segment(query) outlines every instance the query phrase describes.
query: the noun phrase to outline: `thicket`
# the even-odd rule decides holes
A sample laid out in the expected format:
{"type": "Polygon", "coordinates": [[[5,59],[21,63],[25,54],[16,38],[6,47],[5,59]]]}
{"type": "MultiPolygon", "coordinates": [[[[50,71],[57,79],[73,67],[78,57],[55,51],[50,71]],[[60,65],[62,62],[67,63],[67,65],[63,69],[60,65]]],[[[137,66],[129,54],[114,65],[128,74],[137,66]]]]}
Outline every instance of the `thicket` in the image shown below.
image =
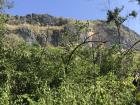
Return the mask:
{"type": "MultiPolygon", "coordinates": [[[[82,43],[78,45],[67,46],[63,47],[43,47],[43,48],[36,44],[34,45],[29,45],[23,42],[18,42],[13,45],[10,40],[6,40],[4,33],[4,24],[1,24],[0,33],[1,31],[0,52],[0,105],[67,105],[65,104],[72,105],[135,105],[135,98],[134,94],[135,88],[132,83],[132,73],[138,69],[139,61],[136,62],[134,58],[135,52],[129,51],[128,53],[120,51],[119,46],[115,45],[109,48],[102,47],[102,43],[100,41],[97,47],[87,47],[87,44],[92,42],[86,40],[82,43]]],[[[5,19],[1,17],[2,21],[5,19]]]]}
{"type": "MultiPolygon", "coordinates": [[[[123,51],[121,50],[119,45],[114,45],[111,47],[107,48],[102,45],[107,41],[102,42],[98,42],[97,47],[87,47],[88,43],[92,43],[92,41],[86,40],[75,46],[75,41],[71,43],[72,38],[69,42],[69,46],[66,45],[62,47],[41,47],[37,44],[29,45],[22,41],[21,42],[13,43],[13,39],[7,40],[4,34],[5,30],[4,24],[5,22],[5,18],[2,14],[0,17],[0,79],[0,105],[67,105],[129,105],[135,105],[135,88],[132,83],[133,77],[132,78],[133,73],[139,69],[140,63],[136,56],[137,52],[129,50],[123,51]]],[[[77,30],[85,29],[86,26],[80,23],[76,23],[77,30]]],[[[138,43],[137,41],[134,45],[138,43]]],[[[76,33],[77,35],[80,33],[76,33]]],[[[79,36],[76,37],[79,38],[79,36]]]]}

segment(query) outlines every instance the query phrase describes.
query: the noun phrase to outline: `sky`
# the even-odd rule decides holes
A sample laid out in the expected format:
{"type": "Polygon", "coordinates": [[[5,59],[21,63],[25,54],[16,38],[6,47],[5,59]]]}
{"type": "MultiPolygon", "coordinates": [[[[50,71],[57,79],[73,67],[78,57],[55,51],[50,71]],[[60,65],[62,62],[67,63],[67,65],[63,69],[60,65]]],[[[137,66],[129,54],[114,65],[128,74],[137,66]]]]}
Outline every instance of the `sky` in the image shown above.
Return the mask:
{"type": "Polygon", "coordinates": [[[128,21],[125,22],[125,25],[140,34],[140,5],[136,4],[138,3],[134,1],[136,0],[13,0],[14,2],[14,8],[8,10],[7,8],[4,13],[8,13],[14,15],[24,15],[32,13],[43,14],[49,14],[53,16],[71,18],[81,20],[95,20],[99,19],[101,20],[105,20],[107,16],[106,15],[108,9],[114,9],[117,5],[117,7],[121,7],[124,5],[125,8],[121,14],[123,16],[124,16],[129,13],[133,10],[136,10],[139,14],[137,17],[138,18],[129,18],[128,21]]]}

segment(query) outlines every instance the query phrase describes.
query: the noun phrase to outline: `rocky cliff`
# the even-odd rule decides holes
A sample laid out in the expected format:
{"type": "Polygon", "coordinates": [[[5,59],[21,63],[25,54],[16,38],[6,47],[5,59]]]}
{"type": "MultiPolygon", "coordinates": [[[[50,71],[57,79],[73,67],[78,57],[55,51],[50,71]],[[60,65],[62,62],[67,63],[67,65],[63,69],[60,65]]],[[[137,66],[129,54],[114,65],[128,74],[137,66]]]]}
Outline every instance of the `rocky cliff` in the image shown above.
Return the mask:
{"type": "MultiPolygon", "coordinates": [[[[96,20],[98,21],[88,21],[88,22],[88,26],[86,25],[86,29],[79,31],[79,27],[80,29],[82,25],[84,26],[87,22],[85,21],[78,21],[81,25],[78,26],[76,20],[61,18],[63,17],[54,17],[47,14],[41,14],[43,15],[35,14],[28,14],[30,15],[22,16],[15,16],[7,15],[7,31],[6,35],[7,37],[12,36],[18,36],[18,38],[22,39],[28,43],[32,44],[33,43],[38,43],[42,46],[50,45],[57,46],[62,46],[66,44],[73,43],[79,43],[82,41],[91,34],[98,33],[91,37],[89,40],[93,40],[108,41],[107,46],[113,45],[114,44],[118,42],[118,38],[116,26],[112,24],[108,24],[104,21],[96,20]]],[[[121,33],[121,43],[124,48],[128,48],[129,47],[138,40],[140,39],[140,36],[135,32],[131,30],[127,27],[126,26],[122,26],[120,31],[121,33]]],[[[135,47],[135,48],[139,50],[140,50],[140,44],[135,47]]]]}

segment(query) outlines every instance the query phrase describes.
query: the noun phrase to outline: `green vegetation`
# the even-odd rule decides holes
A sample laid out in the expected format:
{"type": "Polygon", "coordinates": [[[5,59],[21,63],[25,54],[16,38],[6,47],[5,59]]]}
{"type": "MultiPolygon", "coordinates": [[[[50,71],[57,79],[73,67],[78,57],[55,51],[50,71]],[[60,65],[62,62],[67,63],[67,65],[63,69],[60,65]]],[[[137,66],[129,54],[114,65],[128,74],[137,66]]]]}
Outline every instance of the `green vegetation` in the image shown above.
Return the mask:
{"type": "MultiPolygon", "coordinates": [[[[135,65],[133,59],[133,53],[129,54],[121,61],[122,63],[116,62],[122,57],[118,49],[115,47],[109,49],[91,48],[81,47],[77,49],[71,60],[69,65],[67,65],[67,61],[68,56],[71,51],[67,52],[64,48],[55,48],[51,47],[45,48],[41,48],[37,46],[30,46],[23,43],[19,43],[12,48],[1,47],[1,52],[2,50],[1,56],[0,63],[1,61],[0,69],[1,81],[0,92],[1,98],[0,104],[3,105],[48,105],[66,105],[64,104],[73,105],[107,105],[133,105],[135,101],[135,97],[133,95],[135,88],[131,82],[133,78],[131,77],[131,73],[135,70],[137,70],[137,66],[135,62],[135,65]],[[96,55],[100,52],[100,56],[96,55]]],[[[70,50],[74,48],[68,49],[70,50]]]]}
{"type": "MultiPolygon", "coordinates": [[[[88,40],[92,36],[88,36],[88,38],[81,42],[76,43],[79,39],[81,31],[88,31],[88,23],[77,21],[75,25],[71,26],[64,25],[65,30],[64,31],[60,38],[61,38],[63,46],[53,47],[48,45],[42,47],[37,43],[30,45],[24,41],[17,38],[6,37],[5,32],[5,24],[6,18],[4,15],[0,15],[0,105],[134,105],[139,100],[140,94],[136,93],[137,99],[135,98],[135,88],[132,83],[133,79],[133,73],[139,70],[140,63],[139,56],[139,52],[132,51],[131,48],[123,52],[118,45],[113,45],[109,47],[104,46],[107,42],[88,40]],[[88,43],[92,43],[97,42],[96,46],[89,47],[88,43]],[[76,31],[68,29],[70,27],[74,28],[76,31]]],[[[49,28],[50,30],[54,30],[56,27],[52,26],[47,28],[42,26],[40,30],[45,30],[49,28]]],[[[34,28],[37,32],[38,26],[28,25],[29,30],[30,29],[34,28]]],[[[64,24],[68,22],[66,20],[64,23],[62,17],[58,22],[60,24],[64,24]]],[[[14,31],[14,29],[24,26],[18,26],[12,27],[14,31]]],[[[58,25],[57,28],[59,31],[62,27],[58,25]]],[[[133,11],[131,15],[137,15],[133,11]]],[[[119,11],[117,16],[120,20],[119,11]]],[[[110,16],[112,12],[110,11],[108,15],[110,16]]],[[[111,16],[108,20],[112,21],[111,16]]],[[[134,44],[135,46],[139,41],[134,44]]]]}
{"type": "MultiPolygon", "coordinates": [[[[17,41],[17,43],[9,43],[11,42],[4,39],[7,38],[3,36],[2,38],[0,50],[0,80],[1,84],[0,89],[0,105],[67,105],[65,104],[72,105],[135,105],[135,98],[134,94],[135,88],[132,83],[132,73],[137,70],[140,63],[139,61],[135,62],[134,56],[135,52],[130,52],[128,53],[120,51],[119,47],[115,46],[110,48],[106,48],[102,47],[102,42],[97,47],[93,48],[85,47],[87,46],[86,42],[78,47],[76,45],[61,47],[46,47],[42,48],[37,44],[29,45],[22,41],[17,41]],[[75,51],[74,48],[78,48],[75,51]]],[[[3,32],[5,28],[1,28],[1,32],[3,32]]]]}

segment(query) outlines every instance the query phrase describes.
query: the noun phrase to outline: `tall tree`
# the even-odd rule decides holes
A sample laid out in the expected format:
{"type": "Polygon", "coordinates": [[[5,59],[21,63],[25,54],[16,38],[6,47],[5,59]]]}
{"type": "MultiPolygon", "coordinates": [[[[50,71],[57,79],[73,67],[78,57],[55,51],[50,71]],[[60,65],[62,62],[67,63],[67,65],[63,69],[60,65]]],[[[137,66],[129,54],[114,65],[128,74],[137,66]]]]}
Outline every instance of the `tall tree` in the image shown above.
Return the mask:
{"type": "Polygon", "coordinates": [[[121,35],[120,30],[121,25],[127,20],[130,16],[135,17],[137,16],[137,13],[134,11],[133,11],[127,15],[125,17],[120,15],[120,14],[122,11],[124,7],[120,8],[116,7],[112,12],[112,10],[108,10],[107,15],[107,23],[114,22],[117,28],[118,36],[118,43],[120,46],[121,42],[121,38],[120,40],[121,35]]]}

